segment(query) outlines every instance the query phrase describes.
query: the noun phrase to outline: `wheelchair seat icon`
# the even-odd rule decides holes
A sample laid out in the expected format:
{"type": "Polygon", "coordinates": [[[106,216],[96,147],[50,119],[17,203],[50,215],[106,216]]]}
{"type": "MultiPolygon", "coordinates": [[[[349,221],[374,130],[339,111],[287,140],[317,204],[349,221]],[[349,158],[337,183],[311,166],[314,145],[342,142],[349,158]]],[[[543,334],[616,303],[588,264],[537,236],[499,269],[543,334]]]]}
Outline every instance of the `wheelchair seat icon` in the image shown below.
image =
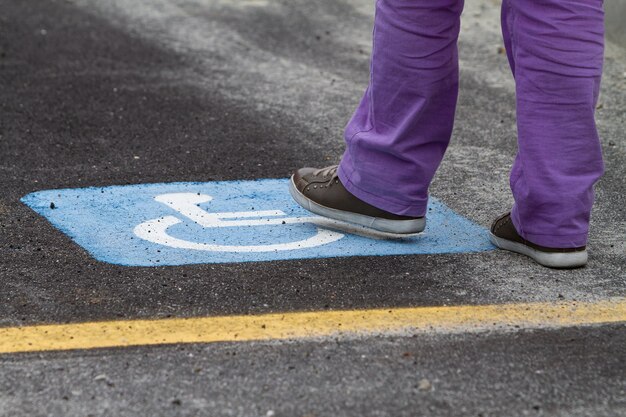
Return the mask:
{"type": "Polygon", "coordinates": [[[199,204],[210,202],[214,197],[205,194],[183,193],[170,193],[158,195],[154,199],[158,202],[164,204],[177,212],[182,216],[205,228],[228,228],[232,227],[286,225],[308,223],[316,224],[316,234],[306,239],[291,242],[260,245],[224,245],[194,242],[174,237],[167,232],[169,228],[184,221],[175,216],[165,216],[144,222],[136,226],[133,231],[135,235],[144,240],[157,244],[179,249],[185,249],[214,252],[238,252],[242,253],[259,252],[269,252],[295,250],[317,247],[337,241],[341,239],[346,235],[318,226],[327,224],[324,218],[316,217],[287,217],[283,211],[277,210],[230,212],[212,213],[200,208],[199,204]]]}

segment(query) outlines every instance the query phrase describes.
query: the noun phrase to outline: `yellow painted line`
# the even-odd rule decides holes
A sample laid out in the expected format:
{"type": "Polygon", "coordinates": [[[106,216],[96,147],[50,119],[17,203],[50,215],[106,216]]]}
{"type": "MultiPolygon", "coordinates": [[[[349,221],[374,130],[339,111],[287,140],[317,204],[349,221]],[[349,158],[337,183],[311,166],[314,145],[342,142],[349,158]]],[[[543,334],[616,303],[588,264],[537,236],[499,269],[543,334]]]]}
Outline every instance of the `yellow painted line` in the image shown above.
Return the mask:
{"type": "Polygon", "coordinates": [[[609,323],[626,322],[626,297],[595,302],[530,303],[497,305],[424,307],[341,311],[297,312],[275,314],[148,320],[131,320],[0,328],[0,353],[8,353],[103,348],[188,343],[259,341],[282,339],[381,334],[407,334],[429,332],[464,332],[498,330],[510,330],[518,328],[555,328],[609,323]]]}

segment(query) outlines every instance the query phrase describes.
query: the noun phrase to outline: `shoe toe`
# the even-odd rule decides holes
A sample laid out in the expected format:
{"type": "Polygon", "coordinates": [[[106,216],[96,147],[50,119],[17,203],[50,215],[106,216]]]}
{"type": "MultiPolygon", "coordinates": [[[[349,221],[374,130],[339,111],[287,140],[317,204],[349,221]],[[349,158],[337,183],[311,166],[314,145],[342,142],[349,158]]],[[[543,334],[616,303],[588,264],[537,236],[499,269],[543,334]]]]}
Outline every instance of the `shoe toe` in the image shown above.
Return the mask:
{"type": "Polygon", "coordinates": [[[306,167],[296,170],[293,175],[293,181],[297,189],[302,192],[309,182],[308,178],[318,169],[306,167]]]}
{"type": "Polygon", "coordinates": [[[506,223],[510,220],[510,212],[506,212],[508,213],[503,214],[495,219],[492,223],[491,228],[490,226],[490,231],[495,234],[502,225],[506,223]]]}

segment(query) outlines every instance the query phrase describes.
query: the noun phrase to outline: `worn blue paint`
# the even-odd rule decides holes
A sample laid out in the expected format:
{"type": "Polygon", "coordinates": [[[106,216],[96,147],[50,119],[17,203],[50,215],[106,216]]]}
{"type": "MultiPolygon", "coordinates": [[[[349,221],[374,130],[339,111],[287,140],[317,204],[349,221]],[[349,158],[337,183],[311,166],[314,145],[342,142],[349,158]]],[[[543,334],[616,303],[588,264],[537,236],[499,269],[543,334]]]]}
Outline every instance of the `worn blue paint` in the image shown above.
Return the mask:
{"type": "Polygon", "coordinates": [[[216,228],[204,228],[183,217],[177,212],[153,199],[156,195],[170,193],[198,193],[211,195],[215,199],[200,206],[210,212],[281,210],[289,217],[312,216],[297,205],[288,194],[288,179],[261,179],[263,180],[195,183],[191,182],[131,185],[42,191],[29,194],[22,198],[22,202],[47,219],[99,261],[128,266],[151,266],[262,261],[334,257],[475,252],[492,250],[486,229],[457,214],[436,199],[431,199],[426,230],[421,235],[409,238],[381,240],[350,234],[335,242],[313,248],[274,252],[244,253],[211,252],[173,248],[149,242],[138,237],[132,232],[135,226],[148,220],[166,216],[176,216],[185,221],[169,229],[170,234],[180,239],[224,245],[256,245],[287,242],[305,239],[316,234],[316,226],[310,223],[281,225],[216,228]]]}

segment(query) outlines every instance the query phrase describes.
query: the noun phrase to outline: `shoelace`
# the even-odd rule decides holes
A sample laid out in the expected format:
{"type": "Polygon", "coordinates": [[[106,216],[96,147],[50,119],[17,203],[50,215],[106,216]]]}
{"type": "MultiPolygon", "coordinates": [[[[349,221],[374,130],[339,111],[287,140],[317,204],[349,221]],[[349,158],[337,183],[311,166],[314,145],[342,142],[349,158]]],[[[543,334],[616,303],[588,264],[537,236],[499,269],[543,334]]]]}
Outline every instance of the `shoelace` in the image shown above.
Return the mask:
{"type": "Polygon", "coordinates": [[[329,176],[330,174],[329,185],[331,185],[336,180],[338,176],[337,172],[338,166],[337,165],[324,168],[319,170],[317,176],[321,175],[325,178],[329,176]]]}

